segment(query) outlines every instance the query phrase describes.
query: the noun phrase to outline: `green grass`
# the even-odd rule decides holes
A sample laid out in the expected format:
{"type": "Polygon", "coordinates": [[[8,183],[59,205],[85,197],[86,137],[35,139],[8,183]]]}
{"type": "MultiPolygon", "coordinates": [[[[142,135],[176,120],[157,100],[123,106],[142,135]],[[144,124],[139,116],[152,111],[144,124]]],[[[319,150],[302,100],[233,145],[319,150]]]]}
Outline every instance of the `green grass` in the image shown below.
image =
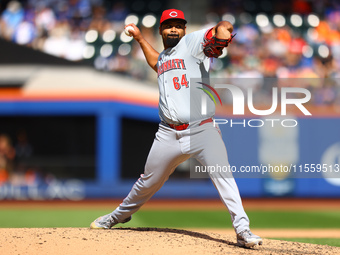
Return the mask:
{"type": "Polygon", "coordinates": [[[306,243],[319,244],[324,245],[335,246],[340,247],[340,239],[334,238],[271,238],[269,239],[279,240],[283,240],[297,242],[306,243]]]}
{"type": "Polygon", "coordinates": [[[20,228],[25,227],[29,228],[36,227],[38,228],[43,227],[88,227],[92,220],[101,215],[107,214],[109,212],[101,210],[91,210],[57,209],[28,209],[24,210],[0,210],[0,228],[20,228]]]}
{"type": "MultiPolygon", "coordinates": [[[[58,210],[48,209],[28,209],[24,210],[14,209],[4,209],[0,211],[0,228],[27,227],[88,227],[91,222],[99,216],[109,213],[111,211],[105,210],[98,210],[62,209],[58,210]]],[[[198,210],[200,211],[176,210],[169,211],[161,210],[142,210],[133,215],[133,220],[123,226],[130,227],[191,228],[232,228],[230,217],[229,213],[225,210],[198,210]]],[[[248,215],[251,221],[251,227],[255,228],[340,228],[340,211],[334,211],[247,211],[248,215]]]]}
{"type": "Polygon", "coordinates": [[[319,228],[340,228],[340,211],[249,211],[248,215],[251,221],[251,226],[255,228],[319,228]]]}
{"type": "MultiPolygon", "coordinates": [[[[254,228],[340,228],[340,213],[337,211],[300,211],[296,212],[268,211],[248,211],[248,215],[251,221],[251,227],[254,228]]],[[[225,211],[211,211],[140,211],[136,216],[140,217],[143,222],[142,223],[148,226],[161,227],[182,227],[213,228],[221,228],[232,227],[229,213],[225,211]]]]}

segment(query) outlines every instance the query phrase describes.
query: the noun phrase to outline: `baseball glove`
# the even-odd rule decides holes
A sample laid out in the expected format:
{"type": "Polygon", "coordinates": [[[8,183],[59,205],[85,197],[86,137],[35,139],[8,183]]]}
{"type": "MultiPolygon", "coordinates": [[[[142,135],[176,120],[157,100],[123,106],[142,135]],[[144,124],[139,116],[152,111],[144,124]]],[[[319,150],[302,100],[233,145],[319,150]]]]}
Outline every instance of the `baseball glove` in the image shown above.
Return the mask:
{"type": "Polygon", "coordinates": [[[228,46],[231,42],[233,38],[236,34],[233,34],[228,40],[224,39],[220,39],[213,36],[209,39],[207,39],[203,45],[203,51],[206,56],[210,58],[212,57],[217,58],[222,54],[222,52],[223,48],[228,46]]]}

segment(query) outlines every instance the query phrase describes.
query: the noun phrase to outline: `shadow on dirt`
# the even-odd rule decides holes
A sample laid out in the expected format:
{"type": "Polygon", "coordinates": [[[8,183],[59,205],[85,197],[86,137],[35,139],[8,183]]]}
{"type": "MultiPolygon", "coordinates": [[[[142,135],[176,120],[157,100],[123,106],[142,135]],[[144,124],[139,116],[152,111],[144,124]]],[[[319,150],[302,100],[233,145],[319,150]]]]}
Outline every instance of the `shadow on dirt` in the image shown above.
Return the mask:
{"type": "Polygon", "coordinates": [[[186,230],[180,229],[160,228],[150,228],[144,227],[146,228],[115,228],[111,230],[115,230],[124,231],[129,230],[141,232],[147,232],[151,231],[163,233],[172,233],[177,234],[191,236],[189,237],[199,238],[211,241],[215,241],[216,242],[238,247],[240,246],[236,243],[212,237],[206,234],[201,233],[193,231],[186,230]]]}

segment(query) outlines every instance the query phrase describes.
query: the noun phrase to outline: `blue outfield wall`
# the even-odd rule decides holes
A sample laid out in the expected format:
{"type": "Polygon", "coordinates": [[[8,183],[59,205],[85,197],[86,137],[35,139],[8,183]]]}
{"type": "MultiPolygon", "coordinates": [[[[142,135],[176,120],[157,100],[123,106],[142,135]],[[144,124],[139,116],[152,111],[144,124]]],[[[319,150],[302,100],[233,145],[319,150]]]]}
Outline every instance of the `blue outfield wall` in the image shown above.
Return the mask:
{"type": "MultiPolygon", "coordinates": [[[[225,125],[220,126],[227,149],[230,163],[238,169],[242,166],[281,165],[295,166],[296,172],[284,175],[272,175],[265,173],[235,175],[240,192],[243,197],[289,196],[298,197],[340,197],[340,173],[334,170],[331,176],[327,173],[299,173],[299,166],[303,171],[306,163],[310,171],[311,164],[328,166],[331,164],[335,165],[340,163],[340,118],[298,118],[297,132],[290,132],[277,139],[261,127],[255,128],[248,125],[236,125],[232,127],[225,125]],[[279,159],[271,161],[278,154],[283,152],[279,149],[291,146],[296,152],[285,151],[282,155],[288,154],[281,163],[279,159]],[[270,150],[269,157],[266,156],[266,150],[270,150]]],[[[122,117],[159,123],[158,108],[116,102],[94,101],[60,101],[56,102],[0,102],[0,116],[81,116],[88,115],[96,117],[96,181],[69,180],[56,181],[46,186],[31,186],[19,187],[8,184],[0,185],[0,199],[67,199],[76,200],[88,198],[125,198],[135,180],[120,180],[120,173],[121,153],[120,149],[121,137],[121,119],[122,117]]],[[[170,180],[155,194],[156,198],[215,198],[219,195],[209,179],[170,180]]],[[[275,132],[279,133],[285,130],[278,127],[275,132]]],[[[245,123],[250,119],[244,119],[245,123]]]]}

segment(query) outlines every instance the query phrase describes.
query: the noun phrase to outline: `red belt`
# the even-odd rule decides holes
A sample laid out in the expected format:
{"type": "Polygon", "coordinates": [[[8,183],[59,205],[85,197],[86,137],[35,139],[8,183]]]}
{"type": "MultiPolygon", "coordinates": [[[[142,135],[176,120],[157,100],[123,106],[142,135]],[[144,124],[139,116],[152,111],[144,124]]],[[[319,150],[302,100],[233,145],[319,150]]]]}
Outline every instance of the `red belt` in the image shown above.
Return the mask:
{"type": "MultiPolygon", "coordinates": [[[[176,131],[185,130],[188,128],[189,124],[182,124],[178,125],[172,124],[168,124],[170,128],[171,127],[173,129],[178,130],[176,131]]],[[[208,119],[201,121],[199,125],[200,126],[207,123],[212,122],[213,122],[213,119],[212,118],[208,118],[208,119]]]]}

